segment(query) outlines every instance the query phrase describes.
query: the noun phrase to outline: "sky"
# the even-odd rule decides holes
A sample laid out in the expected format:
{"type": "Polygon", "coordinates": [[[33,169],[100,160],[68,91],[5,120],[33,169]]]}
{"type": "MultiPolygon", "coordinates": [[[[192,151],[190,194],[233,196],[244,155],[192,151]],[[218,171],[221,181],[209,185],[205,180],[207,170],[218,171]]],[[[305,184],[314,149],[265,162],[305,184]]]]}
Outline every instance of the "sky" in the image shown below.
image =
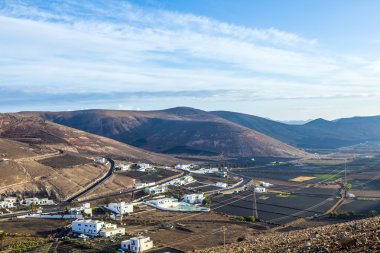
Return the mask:
{"type": "Polygon", "coordinates": [[[68,0],[64,1],[30,0],[0,0],[0,112],[34,111],[60,111],[98,108],[124,110],[156,110],[179,106],[186,106],[207,110],[225,110],[241,112],[278,120],[305,120],[315,118],[332,119],[355,116],[380,115],[380,14],[380,1],[326,0],[261,1],[245,0],[161,0],[132,0],[128,1],[116,0],[68,0]]]}

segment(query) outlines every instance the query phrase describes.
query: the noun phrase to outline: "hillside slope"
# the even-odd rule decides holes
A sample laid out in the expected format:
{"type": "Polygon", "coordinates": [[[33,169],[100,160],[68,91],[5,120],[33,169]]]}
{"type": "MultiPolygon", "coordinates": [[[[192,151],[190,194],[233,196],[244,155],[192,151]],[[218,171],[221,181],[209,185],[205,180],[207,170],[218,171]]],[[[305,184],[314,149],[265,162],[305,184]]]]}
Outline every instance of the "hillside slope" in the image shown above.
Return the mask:
{"type": "Polygon", "coordinates": [[[271,253],[294,252],[371,252],[380,252],[380,241],[379,237],[380,217],[376,217],[363,220],[352,221],[345,223],[306,229],[282,233],[278,232],[270,232],[259,235],[252,241],[248,241],[226,245],[225,249],[223,246],[197,251],[203,253],[223,253],[234,252],[238,253],[243,252],[257,253],[266,252],[271,253]]]}
{"type": "Polygon", "coordinates": [[[335,148],[358,144],[362,142],[371,141],[380,141],[380,116],[366,117],[358,117],[329,121],[322,119],[317,119],[303,125],[290,125],[247,114],[223,111],[216,111],[211,113],[213,114],[240,125],[262,133],[294,146],[302,148],[335,148]]]}
{"type": "Polygon", "coordinates": [[[108,156],[119,157],[124,159],[128,159],[132,161],[144,161],[161,164],[173,164],[178,162],[179,160],[167,155],[157,154],[143,150],[103,137],[92,134],[65,126],[53,123],[36,117],[10,114],[0,114],[0,138],[3,138],[19,142],[30,144],[42,148],[54,150],[61,150],[97,156],[108,156]]]}
{"type": "Polygon", "coordinates": [[[191,108],[180,107],[159,111],[127,111],[93,110],[66,112],[32,112],[26,113],[38,116],[53,122],[107,137],[138,147],[151,151],[163,153],[199,155],[221,155],[229,157],[244,157],[261,156],[284,157],[295,157],[306,156],[304,152],[258,132],[234,123],[207,112],[191,108]]]}

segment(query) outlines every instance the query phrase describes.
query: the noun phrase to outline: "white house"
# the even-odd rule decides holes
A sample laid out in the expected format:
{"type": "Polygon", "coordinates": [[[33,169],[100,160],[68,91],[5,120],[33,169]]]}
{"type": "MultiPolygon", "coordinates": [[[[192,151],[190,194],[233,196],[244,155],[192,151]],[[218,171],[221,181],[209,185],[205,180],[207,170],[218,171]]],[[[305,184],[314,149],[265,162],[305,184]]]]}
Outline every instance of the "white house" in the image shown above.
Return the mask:
{"type": "Polygon", "coordinates": [[[196,181],[192,176],[186,175],[188,176],[180,177],[182,178],[177,178],[163,184],[164,185],[174,185],[181,186],[186,185],[192,183],[196,181]]]}
{"type": "Polygon", "coordinates": [[[274,184],[271,184],[267,182],[262,181],[261,180],[260,185],[267,188],[273,185],[274,184]]]}
{"type": "Polygon", "coordinates": [[[105,208],[117,214],[121,214],[122,215],[130,213],[134,212],[133,211],[133,205],[130,203],[122,202],[118,202],[120,203],[109,203],[105,208]]]}
{"type": "Polygon", "coordinates": [[[72,214],[81,214],[83,212],[88,215],[91,216],[92,216],[92,209],[90,203],[84,203],[82,206],[70,208],[69,211],[72,214]]]}
{"type": "Polygon", "coordinates": [[[224,178],[227,178],[228,175],[226,171],[219,171],[215,173],[216,176],[224,178]]]}
{"type": "Polygon", "coordinates": [[[130,240],[122,241],[121,243],[121,247],[124,251],[125,250],[132,252],[143,252],[145,251],[153,248],[153,241],[149,238],[151,237],[139,236],[138,237],[134,237],[129,239],[130,240]]]}
{"type": "Polygon", "coordinates": [[[102,237],[111,237],[119,235],[125,235],[125,228],[119,228],[116,226],[114,227],[104,228],[100,230],[99,235],[102,237]]]}
{"type": "Polygon", "coordinates": [[[109,163],[107,159],[105,158],[99,157],[101,158],[97,158],[93,161],[96,163],[103,164],[108,164],[109,163]]]}
{"type": "Polygon", "coordinates": [[[354,199],[357,197],[355,195],[351,193],[347,193],[346,196],[348,199],[354,199]]]}
{"type": "Polygon", "coordinates": [[[183,200],[183,201],[191,204],[202,203],[204,199],[205,198],[203,193],[199,193],[201,194],[188,194],[184,195],[183,200]]]}
{"type": "Polygon", "coordinates": [[[143,182],[139,182],[141,183],[136,183],[135,185],[135,189],[141,189],[153,186],[155,185],[155,182],[149,182],[151,183],[143,182]]]}
{"type": "Polygon", "coordinates": [[[72,232],[76,233],[89,235],[92,236],[97,236],[102,228],[105,227],[105,223],[103,221],[93,220],[77,220],[72,222],[72,232]]]}
{"type": "Polygon", "coordinates": [[[39,205],[53,205],[54,203],[54,201],[47,198],[42,198],[40,199],[36,197],[32,197],[34,198],[25,198],[23,202],[24,202],[25,205],[32,205],[30,204],[39,205]]]}
{"type": "Polygon", "coordinates": [[[179,164],[175,166],[175,169],[180,170],[189,171],[197,165],[191,164],[179,164]]]}
{"type": "Polygon", "coordinates": [[[152,167],[150,166],[152,165],[145,163],[138,163],[137,165],[136,163],[137,170],[140,171],[144,172],[152,167]]]}
{"type": "Polygon", "coordinates": [[[220,182],[218,182],[214,184],[216,187],[225,188],[227,188],[228,184],[226,183],[220,182]]]}
{"type": "Polygon", "coordinates": [[[120,164],[119,164],[115,166],[115,170],[125,171],[129,170],[129,165],[126,165],[122,163],[120,164]]]}
{"type": "Polygon", "coordinates": [[[192,173],[201,174],[213,174],[219,172],[219,169],[217,168],[213,168],[205,169],[207,168],[202,168],[198,170],[195,170],[191,171],[192,173]]]}
{"type": "Polygon", "coordinates": [[[146,192],[149,194],[160,194],[166,192],[168,188],[166,187],[168,186],[162,185],[157,185],[159,186],[154,186],[146,189],[146,192]]]}
{"type": "Polygon", "coordinates": [[[262,187],[255,187],[254,190],[254,192],[259,193],[265,193],[266,192],[266,188],[262,187]]]}
{"type": "Polygon", "coordinates": [[[14,207],[13,203],[8,202],[4,201],[0,201],[0,208],[13,208],[14,207]]]}
{"type": "Polygon", "coordinates": [[[4,200],[5,202],[12,203],[14,204],[18,202],[17,197],[5,197],[4,200]]]}

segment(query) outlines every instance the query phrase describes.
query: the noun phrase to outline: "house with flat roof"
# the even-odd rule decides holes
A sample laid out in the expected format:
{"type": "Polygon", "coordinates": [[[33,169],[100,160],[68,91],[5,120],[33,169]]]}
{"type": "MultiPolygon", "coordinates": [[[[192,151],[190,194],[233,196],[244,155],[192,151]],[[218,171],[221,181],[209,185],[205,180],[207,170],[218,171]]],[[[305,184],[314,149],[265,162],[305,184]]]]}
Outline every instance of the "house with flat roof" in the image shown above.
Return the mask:
{"type": "Polygon", "coordinates": [[[133,212],[133,204],[125,202],[121,202],[117,203],[110,203],[106,206],[104,207],[108,210],[116,214],[122,214],[120,215],[128,214],[133,212]]]}
{"type": "Polygon", "coordinates": [[[125,250],[132,252],[143,252],[145,251],[153,248],[153,241],[149,238],[151,237],[139,236],[137,237],[133,237],[128,240],[124,241],[121,242],[121,247],[124,251],[125,250]]]}

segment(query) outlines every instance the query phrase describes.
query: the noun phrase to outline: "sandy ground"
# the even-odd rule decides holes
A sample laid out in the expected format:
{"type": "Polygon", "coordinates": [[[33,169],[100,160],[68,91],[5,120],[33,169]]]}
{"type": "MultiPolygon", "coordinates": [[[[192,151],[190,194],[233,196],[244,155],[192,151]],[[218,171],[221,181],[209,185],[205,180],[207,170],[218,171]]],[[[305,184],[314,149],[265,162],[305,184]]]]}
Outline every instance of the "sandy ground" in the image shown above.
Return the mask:
{"type": "Polygon", "coordinates": [[[84,199],[95,197],[99,195],[105,195],[113,193],[117,193],[121,191],[126,191],[127,189],[131,189],[133,185],[135,180],[129,177],[123,175],[117,174],[113,174],[112,176],[92,190],[82,197],[81,196],[81,200],[86,200],[84,199]]]}

